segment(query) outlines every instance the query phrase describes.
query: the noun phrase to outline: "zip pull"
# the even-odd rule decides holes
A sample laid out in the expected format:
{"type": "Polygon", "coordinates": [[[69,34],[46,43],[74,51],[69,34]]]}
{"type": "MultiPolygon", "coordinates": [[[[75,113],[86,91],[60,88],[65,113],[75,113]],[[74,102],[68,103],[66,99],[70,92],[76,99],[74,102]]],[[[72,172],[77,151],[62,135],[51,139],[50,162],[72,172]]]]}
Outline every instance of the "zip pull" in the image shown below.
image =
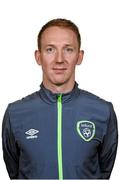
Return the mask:
{"type": "Polygon", "coordinates": [[[58,94],[58,102],[62,103],[62,94],[58,94]]]}

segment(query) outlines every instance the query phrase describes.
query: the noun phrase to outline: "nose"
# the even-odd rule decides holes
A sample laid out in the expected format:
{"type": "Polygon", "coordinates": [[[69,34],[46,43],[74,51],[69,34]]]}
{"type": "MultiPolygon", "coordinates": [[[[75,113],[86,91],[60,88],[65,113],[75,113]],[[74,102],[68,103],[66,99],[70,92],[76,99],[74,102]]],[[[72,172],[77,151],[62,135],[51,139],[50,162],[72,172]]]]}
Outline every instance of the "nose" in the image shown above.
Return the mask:
{"type": "Polygon", "coordinates": [[[60,49],[58,52],[57,50],[56,58],[56,62],[59,63],[63,63],[64,62],[64,58],[63,53],[60,49]]]}

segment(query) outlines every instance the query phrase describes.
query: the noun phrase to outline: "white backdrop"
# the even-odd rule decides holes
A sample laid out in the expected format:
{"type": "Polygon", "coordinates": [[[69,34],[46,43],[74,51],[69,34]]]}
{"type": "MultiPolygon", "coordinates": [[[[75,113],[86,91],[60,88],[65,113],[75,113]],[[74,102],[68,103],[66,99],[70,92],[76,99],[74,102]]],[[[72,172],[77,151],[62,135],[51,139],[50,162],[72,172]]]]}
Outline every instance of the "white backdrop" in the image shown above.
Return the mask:
{"type": "MultiPolygon", "coordinates": [[[[119,19],[118,0],[48,0],[0,0],[0,132],[1,130],[2,120],[7,104],[31,93],[39,89],[39,85],[42,79],[42,75],[40,67],[36,63],[34,57],[34,51],[37,47],[37,35],[41,26],[49,20],[60,17],[69,19],[75,22],[79,27],[82,38],[82,48],[85,52],[84,60],[81,66],[78,66],[76,70],[76,79],[79,84],[80,88],[85,89],[113,103],[118,118],[119,120],[119,69],[119,30],[119,19]]],[[[7,173],[2,157],[2,153],[1,138],[0,139],[0,179],[9,180],[7,173]]],[[[119,149],[118,152],[114,168],[111,176],[111,180],[117,180],[119,173],[119,149]]]]}

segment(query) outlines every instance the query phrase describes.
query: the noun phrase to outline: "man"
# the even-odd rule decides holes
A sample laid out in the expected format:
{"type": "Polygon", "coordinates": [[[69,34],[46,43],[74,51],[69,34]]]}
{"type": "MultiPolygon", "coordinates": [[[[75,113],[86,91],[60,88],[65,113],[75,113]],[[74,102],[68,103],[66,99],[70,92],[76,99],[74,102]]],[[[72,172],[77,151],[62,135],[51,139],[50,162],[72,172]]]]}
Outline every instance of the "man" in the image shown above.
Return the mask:
{"type": "Polygon", "coordinates": [[[38,35],[38,50],[35,51],[35,57],[38,64],[42,66],[43,76],[43,81],[40,90],[16,102],[9,104],[4,117],[3,124],[3,131],[2,135],[3,139],[3,148],[4,158],[10,178],[14,179],[93,179],[108,179],[111,174],[115,159],[117,147],[117,119],[112,104],[86,91],[79,89],[78,85],[75,81],[75,69],[76,65],[80,65],[83,59],[84,52],[80,50],[81,44],[81,38],[77,26],[69,20],[63,19],[54,19],[44,25],[38,35]]]}

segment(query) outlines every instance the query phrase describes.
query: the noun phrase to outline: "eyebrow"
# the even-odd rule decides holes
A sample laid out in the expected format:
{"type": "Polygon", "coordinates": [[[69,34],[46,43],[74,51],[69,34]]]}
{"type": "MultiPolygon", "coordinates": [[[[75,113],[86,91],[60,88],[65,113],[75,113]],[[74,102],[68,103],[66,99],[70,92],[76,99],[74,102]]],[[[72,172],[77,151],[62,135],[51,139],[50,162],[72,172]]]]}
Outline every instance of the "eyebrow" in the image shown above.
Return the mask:
{"type": "Polygon", "coordinates": [[[54,47],[56,45],[52,44],[46,44],[45,47],[49,46],[54,47]]]}
{"type": "MultiPolygon", "coordinates": [[[[57,45],[53,44],[48,44],[46,45],[45,46],[45,47],[49,46],[54,47],[57,45]]],[[[75,47],[74,46],[73,44],[64,44],[65,47],[71,46],[75,47]]]]}

